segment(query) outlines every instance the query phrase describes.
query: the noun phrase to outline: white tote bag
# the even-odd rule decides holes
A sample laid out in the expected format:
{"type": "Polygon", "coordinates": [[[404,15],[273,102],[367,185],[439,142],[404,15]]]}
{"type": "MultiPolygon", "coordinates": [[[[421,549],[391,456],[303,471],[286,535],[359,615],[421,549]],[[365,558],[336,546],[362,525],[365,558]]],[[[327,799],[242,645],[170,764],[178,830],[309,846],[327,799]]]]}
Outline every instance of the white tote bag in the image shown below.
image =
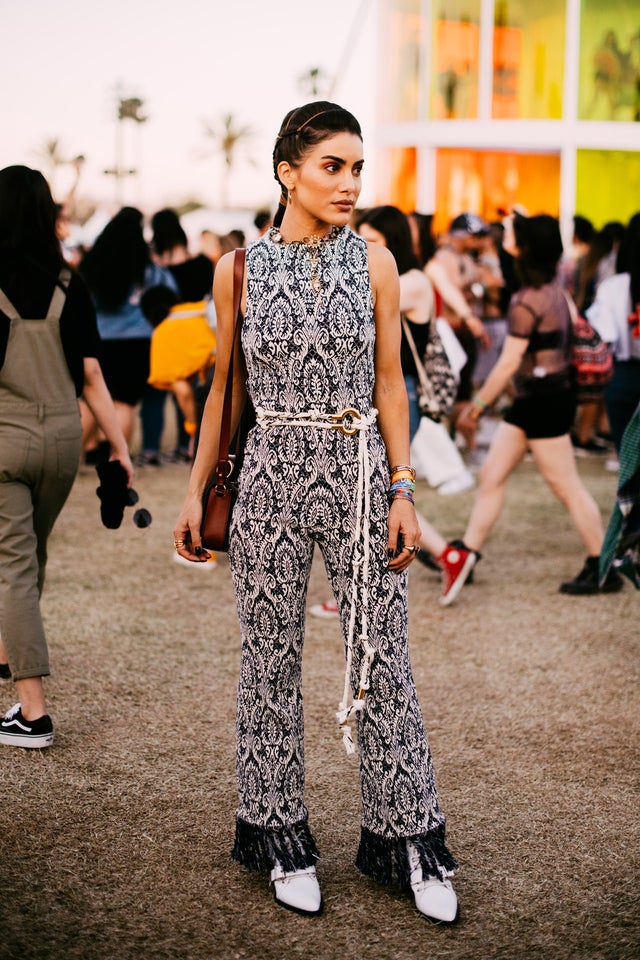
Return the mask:
{"type": "Polygon", "coordinates": [[[422,416],[420,422],[420,426],[412,441],[411,448],[411,461],[415,468],[418,476],[425,478],[431,487],[437,487],[456,476],[467,473],[467,468],[455,444],[451,438],[445,426],[441,423],[437,423],[426,416],[422,416]]]}

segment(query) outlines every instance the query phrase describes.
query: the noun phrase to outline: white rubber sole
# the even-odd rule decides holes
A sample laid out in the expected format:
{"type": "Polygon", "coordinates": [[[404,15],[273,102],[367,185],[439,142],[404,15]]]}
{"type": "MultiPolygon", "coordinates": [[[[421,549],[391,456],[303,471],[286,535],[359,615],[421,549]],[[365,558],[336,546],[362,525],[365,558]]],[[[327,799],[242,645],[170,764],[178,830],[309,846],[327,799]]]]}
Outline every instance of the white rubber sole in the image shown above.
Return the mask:
{"type": "Polygon", "coordinates": [[[455,583],[446,596],[441,596],[439,600],[440,605],[446,606],[452,603],[458,596],[476,562],[476,558],[474,554],[470,553],[462,568],[462,570],[455,583]]]}

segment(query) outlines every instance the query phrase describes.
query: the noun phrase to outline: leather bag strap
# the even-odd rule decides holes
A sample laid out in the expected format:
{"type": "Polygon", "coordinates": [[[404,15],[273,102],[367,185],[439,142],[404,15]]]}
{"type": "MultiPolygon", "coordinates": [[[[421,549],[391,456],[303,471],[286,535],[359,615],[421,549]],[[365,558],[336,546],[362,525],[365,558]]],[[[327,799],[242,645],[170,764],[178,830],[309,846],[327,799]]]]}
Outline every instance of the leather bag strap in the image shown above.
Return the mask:
{"type": "Polygon", "coordinates": [[[407,320],[403,316],[402,321],[403,330],[412,354],[423,394],[428,398],[430,402],[436,402],[433,390],[423,363],[419,355],[407,320]]]}
{"type": "MultiPolygon", "coordinates": [[[[243,247],[235,250],[234,263],[233,292],[234,330],[226,382],[221,421],[220,437],[218,459],[219,463],[218,476],[220,477],[220,464],[229,462],[230,429],[233,387],[233,374],[235,349],[241,326],[241,320],[240,307],[243,283],[246,251],[243,247]]],[[[223,469],[224,480],[228,474],[223,469]]]]}

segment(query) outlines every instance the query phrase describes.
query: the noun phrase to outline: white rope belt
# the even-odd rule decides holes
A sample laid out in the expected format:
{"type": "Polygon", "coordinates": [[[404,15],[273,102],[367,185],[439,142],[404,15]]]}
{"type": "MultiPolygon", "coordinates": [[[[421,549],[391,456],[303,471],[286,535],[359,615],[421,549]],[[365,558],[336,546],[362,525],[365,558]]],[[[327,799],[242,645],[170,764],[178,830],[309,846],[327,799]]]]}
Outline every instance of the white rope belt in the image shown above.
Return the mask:
{"type": "Polygon", "coordinates": [[[375,423],[378,411],[373,407],[366,415],[351,407],[336,414],[329,414],[314,410],[296,413],[269,410],[259,407],[255,410],[258,425],[265,429],[272,426],[299,426],[338,430],[346,436],[358,435],[358,485],[356,515],[353,545],[353,576],[343,695],[336,714],[346,752],[352,755],[355,751],[351,727],[348,721],[352,715],[363,710],[366,692],[369,688],[369,675],[375,652],[368,639],[369,564],[370,554],[370,466],[367,442],[368,430],[375,423]],[[361,612],[361,630],[359,638],[362,649],[362,659],[357,697],[353,697],[351,687],[351,676],[356,616],[359,605],[361,612]]]}

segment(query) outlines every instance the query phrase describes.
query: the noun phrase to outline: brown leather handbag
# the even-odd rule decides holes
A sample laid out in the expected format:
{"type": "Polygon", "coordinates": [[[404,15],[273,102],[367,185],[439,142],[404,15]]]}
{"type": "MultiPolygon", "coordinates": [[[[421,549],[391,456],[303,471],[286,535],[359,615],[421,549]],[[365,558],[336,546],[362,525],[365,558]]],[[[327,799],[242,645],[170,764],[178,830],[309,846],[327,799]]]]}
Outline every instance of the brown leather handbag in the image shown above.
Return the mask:
{"type": "Polygon", "coordinates": [[[206,487],[203,497],[203,516],[201,528],[201,538],[204,548],[226,553],[229,546],[229,530],[233,508],[237,498],[238,482],[247,430],[246,418],[244,414],[239,428],[230,445],[230,432],[233,384],[234,355],[241,328],[240,306],[245,262],[245,250],[241,248],[235,251],[234,266],[234,289],[233,306],[235,319],[233,337],[222,410],[218,459],[213,479],[206,487]]]}

